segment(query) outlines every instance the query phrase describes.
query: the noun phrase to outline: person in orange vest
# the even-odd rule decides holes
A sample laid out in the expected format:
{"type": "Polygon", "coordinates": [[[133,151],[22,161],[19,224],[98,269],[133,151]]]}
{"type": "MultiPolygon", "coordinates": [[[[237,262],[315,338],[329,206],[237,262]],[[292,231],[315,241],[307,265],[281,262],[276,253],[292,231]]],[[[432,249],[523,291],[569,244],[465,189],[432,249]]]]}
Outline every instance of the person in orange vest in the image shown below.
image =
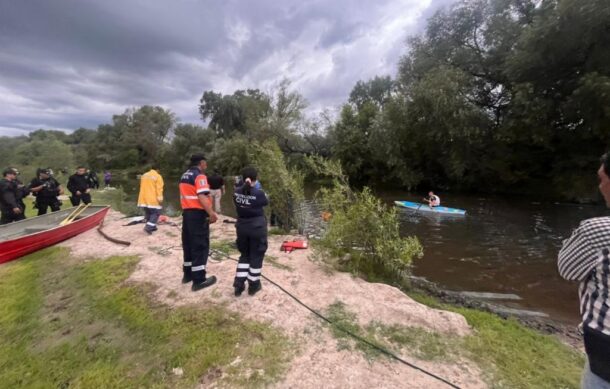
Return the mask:
{"type": "Polygon", "coordinates": [[[203,155],[198,154],[191,156],[189,169],[182,175],[179,186],[181,205],[183,212],[182,239],[183,251],[183,275],[182,284],[192,282],[192,290],[197,291],[213,285],[216,281],[216,276],[206,277],[206,269],[209,252],[209,224],[217,222],[217,214],[213,211],[210,195],[210,190],[207,177],[204,173],[207,167],[207,161],[203,155]]]}
{"type": "Polygon", "coordinates": [[[162,177],[158,172],[159,168],[157,163],[153,163],[149,171],[142,175],[140,182],[140,188],[137,207],[143,208],[145,212],[145,224],[144,231],[151,235],[155,231],[157,230],[157,224],[162,208],[164,181],[162,177]]]}

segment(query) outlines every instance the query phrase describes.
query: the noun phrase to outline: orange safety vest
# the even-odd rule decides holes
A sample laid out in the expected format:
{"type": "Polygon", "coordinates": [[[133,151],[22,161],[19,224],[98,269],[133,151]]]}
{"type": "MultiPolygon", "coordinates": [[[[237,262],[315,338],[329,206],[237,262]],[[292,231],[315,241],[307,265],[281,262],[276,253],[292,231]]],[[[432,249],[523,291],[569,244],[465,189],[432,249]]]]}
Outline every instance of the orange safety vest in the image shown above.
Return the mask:
{"type": "Polygon", "coordinates": [[[211,206],[211,200],[209,197],[210,190],[207,178],[197,167],[191,167],[182,175],[179,186],[180,193],[181,207],[183,210],[190,209],[199,209],[203,210],[204,208],[199,200],[199,195],[204,195],[211,206]]]}

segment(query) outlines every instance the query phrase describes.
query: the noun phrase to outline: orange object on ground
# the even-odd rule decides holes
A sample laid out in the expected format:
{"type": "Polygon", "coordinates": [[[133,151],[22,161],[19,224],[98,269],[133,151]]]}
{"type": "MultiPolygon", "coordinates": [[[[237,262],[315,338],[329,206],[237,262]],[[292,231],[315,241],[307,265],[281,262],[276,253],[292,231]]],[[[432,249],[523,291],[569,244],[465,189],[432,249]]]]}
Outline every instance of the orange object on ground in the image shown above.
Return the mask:
{"type": "Polygon", "coordinates": [[[326,212],[326,211],[321,213],[321,218],[326,222],[327,222],[332,218],[332,214],[330,212],[326,212]]]}
{"type": "Polygon", "coordinates": [[[289,253],[297,249],[307,249],[308,247],[308,242],[303,240],[296,240],[292,241],[284,241],[281,246],[280,250],[289,253]]]}

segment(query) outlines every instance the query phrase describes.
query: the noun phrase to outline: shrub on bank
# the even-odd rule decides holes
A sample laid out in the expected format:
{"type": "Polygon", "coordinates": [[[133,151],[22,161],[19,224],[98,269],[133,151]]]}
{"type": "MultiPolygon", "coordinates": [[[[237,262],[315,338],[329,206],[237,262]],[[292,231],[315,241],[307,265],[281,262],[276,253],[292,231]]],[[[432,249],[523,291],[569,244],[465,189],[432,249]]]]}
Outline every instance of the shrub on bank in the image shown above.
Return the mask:
{"type": "Polygon", "coordinates": [[[380,276],[398,277],[408,270],[413,259],[423,255],[423,248],[416,237],[400,237],[399,220],[395,209],[387,206],[379,199],[375,197],[368,187],[360,192],[352,190],[339,164],[319,157],[313,157],[308,160],[309,169],[317,176],[324,176],[332,179],[332,186],[320,189],[317,193],[317,197],[324,211],[331,214],[326,233],[320,241],[321,246],[332,256],[341,260],[336,264],[342,268],[371,277],[380,276]]]}
{"type": "Polygon", "coordinates": [[[298,226],[297,208],[304,198],[304,183],[303,174],[298,170],[289,168],[284,156],[278,145],[275,141],[271,140],[260,144],[255,142],[250,149],[251,151],[250,160],[252,164],[258,171],[260,181],[270,200],[270,209],[278,219],[280,228],[287,232],[293,228],[298,226]]]}

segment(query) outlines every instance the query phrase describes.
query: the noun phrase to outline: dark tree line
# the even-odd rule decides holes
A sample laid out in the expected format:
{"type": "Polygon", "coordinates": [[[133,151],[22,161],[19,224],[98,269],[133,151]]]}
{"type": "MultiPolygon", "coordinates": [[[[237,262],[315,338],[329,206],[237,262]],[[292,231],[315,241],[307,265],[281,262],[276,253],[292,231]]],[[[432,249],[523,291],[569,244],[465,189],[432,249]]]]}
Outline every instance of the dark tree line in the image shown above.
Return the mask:
{"type": "Polygon", "coordinates": [[[594,185],[594,171],[599,157],[610,144],[610,4],[605,0],[466,0],[439,12],[429,20],[425,33],[409,40],[409,52],[401,59],[396,79],[378,77],[355,86],[332,132],[334,156],[340,159],[351,178],[363,182],[377,182],[400,187],[413,188],[425,186],[469,190],[550,192],[570,197],[590,194],[594,185]]]}

